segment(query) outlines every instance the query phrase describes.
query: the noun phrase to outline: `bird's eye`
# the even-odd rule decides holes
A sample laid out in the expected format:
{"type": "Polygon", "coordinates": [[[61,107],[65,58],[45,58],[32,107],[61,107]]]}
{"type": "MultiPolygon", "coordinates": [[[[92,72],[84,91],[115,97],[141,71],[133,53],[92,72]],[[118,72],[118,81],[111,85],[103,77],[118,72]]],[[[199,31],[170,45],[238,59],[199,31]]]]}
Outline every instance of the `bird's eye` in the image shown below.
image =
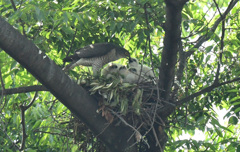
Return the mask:
{"type": "Polygon", "coordinates": [[[119,68],[121,69],[125,69],[127,67],[123,66],[121,67],[119,68]]]}
{"type": "Polygon", "coordinates": [[[113,69],[115,68],[118,68],[117,65],[113,65],[109,67],[113,69]]]}

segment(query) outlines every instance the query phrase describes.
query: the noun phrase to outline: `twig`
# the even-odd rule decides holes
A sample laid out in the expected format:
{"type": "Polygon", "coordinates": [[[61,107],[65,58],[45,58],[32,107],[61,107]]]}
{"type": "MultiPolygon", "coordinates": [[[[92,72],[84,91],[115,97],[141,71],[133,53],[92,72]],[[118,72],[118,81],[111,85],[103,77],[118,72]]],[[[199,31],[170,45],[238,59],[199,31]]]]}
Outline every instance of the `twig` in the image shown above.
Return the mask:
{"type": "Polygon", "coordinates": [[[156,133],[154,126],[152,129],[153,133],[154,136],[157,143],[156,145],[158,145],[161,152],[163,152],[162,146],[161,145],[158,139],[158,137],[156,133]]]}
{"type": "Polygon", "coordinates": [[[21,93],[25,93],[39,91],[48,91],[48,90],[45,86],[41,85],[32,85],[34,86],[21,87],[17,88],[13,88],[9,89],[1,90],[0,91],[2,95],[9,95],[21,93]]]}
{"type": "Polygon", "coordinates": [[[104,129],[98,134],[97,133],[96,138],[100,135],[109,127],[111,123],[108,123],[104,129]]]}
{"type": "Polygon", "coordinates": [[[141,135],[139,131],[134,128],[133,126],[128,123],[120,116],[114,111],[111,109],[108,110],[110,111],[116,116],[127,126],[134,130],[135,132],[140,134],[141,135]]]}
{"type": "MultiPolygon", "coordinates": [[[[239,0],[232,0],[229,4],[227,9],[226,10],[215,22],[211,28],[210,31],[213,33],[216,29],[222,20],[222,16],[223,17],[225,18],[231,10],[236,4],[239,0]]],[[[195,44],[195,46],[191,50],[187,52],[187,57],[188,57],[195,52],[195,49],[200,47],[203,43],[207,41],[210,37],[209,38],[207,33],[206,35],[200,36],[197,41],[199,43],[195,44]]]]}
{"type": "MultiPolygon", "coordinates": [[[[73,44],[78,30],[77,29],[76,27],[75,32],[71,41],[71,44],[66,55],[66,57],[68,57],[70,52],[72,49],[73,44]]],[[[63,68],[65,65],[65,61],[63,64],[63,68]]]]}
{"type": "Polygon", "coordinates": [[[36,91],[34,96],[31,102],[26,106],[24,106],[25,108],[26,111],[29,107],[30,109],[30,105],[31,107],[32,105],[36,99],[38,92],[39,91],[36,91]]]}
{"type": "Polygon", "coordinates": [[[51,132],[43,131],[38,130],[34,130],[34,132],[47,133],[53,135],[66,136],[67,138],[68,134],[55,133],[51,132]]]}
{"type": "MultiPolygon", "coordinates": [[[[23,29],[22,33],[23,31],[23,35],[27,36],[26,35],[24,28],[24,24],[25,24],[21,19],[21,17],[19,20],[23,29]]],[[[15,4],[13,0],[10,0],[13,8],[15,12],[16,11],[17,11],[16,5],[15,4]]]]}
{"type": "Polygon", "coordinates": [[[203,94],[207,92],[209,92],[216,88],[221,86],[227,84],[238,81],[240,81],[240,77],[239,77],[237,78],[236,78],[232,80],[231,80],[221,83],[216,84],[214,83],[210,86],[203,89],[198,92],[195,93],[188,96],[183,99],[182,99],[174,104],[178,105],[177,106],[183,105],[182,104],[187,102],[198,96],[203,94]]]}
{"type": "Polygon", "coordinates": [[[19,149],[20,151],[24,150],[25,146],[25,142],[27,137],[25,125],[25,111],[29,108],[30,108],[32,104],[33,104],[36,99],[38,92],[36,92],[32,100],[27,106],[21,105],[20,104],[21,114],[21,118],[22,132],[22,140],[21,145],[19,149]]]}
{"type": "Polygon", "coordinates": [[[216,0],[213,0],[215,4],[215,6],[216,6],[219,13],[222,18],[223,19],[224,19],[221,12],[219,7],[217,3],[216,4],[216,0]]]}
{"type": "Polygon", "coordinates": [[[1,86],[2,90],[1,95],[0,108],[1,106],[2,102],[3,104],[1,109],[0,110],[0,114],[1,112],[4,107],[6,103],[6,97],[5,100],[4,104],[3,101],[5,90],[5,85],[2,77],[1,68],[0,71],[0,76],[1,86]]]}
{"type": "Polygon", "coordinates": [[[217,67],[217,70],[215,78],[214,83],[219,83],[220,68],[222,60],[222,56],[224,44],[225,28],[225,20],[226,16],[223,16],[218,6],[218,5],[215,0],[214,1],[214,2],[221,17],[222,21],[222,32],[220,44],[220,48],[221,52],[220,51],[219,59],[217,67]]]}
{"type": "MultiPolygon", "coordinates": [[[[111,109],[108,110],[112,112],[112,114],[113,114],[119,118],[124,124],[134,130],[135,134],[137,134],[141,136],[140,138],[146,143],[148,147],[150,147],[147,141],[143,138],[142,137],[141,133],[134,127],[128,123],[120,116],[114,111],[111,109]]],[[[131,138],[128,139],[128,140],[129,141],[131,138]]],[[[140,126],[141,128],[141,125],[140,126]]]]}
{"type": "Polygon", "coordinates": [[[3,121],[1,117],[0,117],[2,124],[1,123],[2,128],[1,126],[0,129],[6,136],[10,141],[16,149],[20,149],[16,142],[13,141],[8,134],[7,135],[5,124],[4,126],[3,121]],[[5,129],[2,129],[3,128],[5,129]]]}

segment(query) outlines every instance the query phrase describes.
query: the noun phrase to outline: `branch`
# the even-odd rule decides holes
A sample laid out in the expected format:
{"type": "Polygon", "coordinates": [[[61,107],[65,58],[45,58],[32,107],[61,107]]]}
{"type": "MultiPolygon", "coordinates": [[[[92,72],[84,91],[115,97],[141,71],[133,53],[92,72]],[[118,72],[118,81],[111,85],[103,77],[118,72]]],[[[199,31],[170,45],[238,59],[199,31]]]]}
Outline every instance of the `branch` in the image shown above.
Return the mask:
{"type": "Polygon", "coordinates": [[[232,80],[221,83],[214,83],[210,86],[203,89],[198,92],[195,93],[187,97],[184,97],[186,98],[179,100],[181,101],[176,102],[176,105],[179,106],[183,104],[188,102],[196,97],[201,95],[207,92],[209,92],[216,88],[221,86],[227,84],[238,81],[240,81],[240,77],[239,77],[237,78],[236,78],[232,80]]]}
{"type": "Polygon", "coordinates": [[[21,105],[20,104],[21,114],[21,118],[22,132],[22,140],[21,145],[19,149],[20,151],[24,150],[25,146],[25,142],[27,137],[26,130],[25,125],[26,127],[25,122],[25,112],[29,107],[30,109],[30,107],[36,99],[37,95],[37,92],[36,92],[32,100],[27,106],[21,105]]]}
{"type": "Polygon", "coordinates": [[[0,114],[2,112],[2,109],[3,109],[6,103],[6,98],[5,98],[5,102],[3,101],[3,98],[4,98],[4,94],[6,90],[5,90],[5,85],[2,77],[1,69],[0,69],[0,82],[1,82],[1,88],[2,88],[2,91],[1,91],[1,100],[0,100],[0,107],[1,107],[1,104],[3,103],[2,108],[0,108],[0,114]],[[3,103],[4,102],[4,103],[3,103]]]}
{"type": "Polygon", "coordinates": [[[179,85],[181,81],[183,76],[183,72],[185,68],[186,64],[186,54],[183,50],[182,43],[182,41],[179,41],[179,62],[178,69],[176,74],[177,78],[176,77],[177,81],[176,83],[175,81],[174,88],[171,99],[174,100],[176,100],[173,98],[177,98],[175,97],[179,89],[179,86],[181,85],[179,85]]]}
{"type": "MultiPolygon", "coordinates": [[[[236,4],[236,3],[240,1],[238,0],[232,0],[228,6],[228,7],[224,13],[217,19],[212,27],[211,26],[210,32],[213,33],[214,33],[216,29],[223,19],[223,18],[227,18],[226,17],[231,10],[236,4]]],[[[187,57],[188,57],[194,53],[196,49],[200,47],[203,43],[210,39],[210,38],[207,33],[206,35],[200,36],[197,41],[197,43],[191,50],[187,52],[187,57]]]]}
{"type": "Polygon", "coordinates": [[[181,13],[183,6],[184,5],[177,5],[175,4],[179,1],[171,0],[165,0],[166,6],[166,19],[165,28],[164,47],[162,53],[161,62],[160,69],[159,67],[160,72],[159,77],[159,81],[158,85],[160,90],[164,90],[165,91],[161,92],[160,97],[166,100],[168,100],[171,91],[172,83],[174,78],[175,72],[175,67],[177,60],[177,56],[179,49],[179,41],[181,40],[180,35],[181,37],[181,24],[182,18],[181,13]]]}
{"type": "Polygon", "coordinates": [[[220,7],[219,9],[217,2],[216,4],[216,0],[214,0],[214,2],[221,17],[222,21],[222,34],[221,32],[222,36],[221,34],[220,48],[219,61],[218,60],[217,70],[215,78],[214,83],[219,83],[220,67],[221,67],[222,59],[223,50],[224,44],[225,28],[225,17],[227,16],[223,16],[220,10],[220,7]]]}
{"type": "Polygon", "coordinates": [[[24,87],[14,88],[2,90],[0,90],[0,93],[3,95],[10,95],[20,93],[25,93],[39,91],[49,91],[47,88],[42,85],[36,85],[32,86],[24,87]]]}
{"type": "Polygon", "coordinates": [[[204,89],[189,96],[176,102],[174,102],[176,106],[175,106],[169,104],[165,105],[165,107],[159,110],[158,113],[160,115],[163,117],[167,117],[168,116],[174,112],[177,105],[178,106],[184,105],[183,104],[188,102],[196,97],[201,95],[207,92],[209,92],[216,88],[221,86],[224,85],[238,81],[240,81],[240,77],[239,77],[237,78],[236,78],[232,80],[221,83],[215,84],[217,83],[213,83],[211,86],[207,87],[204,89]]]}

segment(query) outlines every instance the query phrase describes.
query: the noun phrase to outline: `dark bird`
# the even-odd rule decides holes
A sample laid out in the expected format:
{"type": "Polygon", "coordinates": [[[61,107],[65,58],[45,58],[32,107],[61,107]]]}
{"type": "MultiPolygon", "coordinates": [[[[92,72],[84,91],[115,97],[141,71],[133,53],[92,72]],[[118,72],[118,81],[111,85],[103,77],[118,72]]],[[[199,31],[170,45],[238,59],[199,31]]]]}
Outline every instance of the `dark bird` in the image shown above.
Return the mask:
{"type": "Polygon", "coordinates": [[[93,75],[97,75],[101,68],[106,64],[112,61],[113,61],[117,60],[121,58],[125,58],[129,57],[130,60],[130,53],[125,49],[119,46],[115,45],[111,43],[95,43],[97,44],[92,44],[84,47],[76,51],[75,50],[75,54],[70,56],[63,59],[63,62],[72,62],[62,70],[67,71],[75,67],[76,66],[82,65],[85,66],[92,66],[93,71],[93,75]]]}

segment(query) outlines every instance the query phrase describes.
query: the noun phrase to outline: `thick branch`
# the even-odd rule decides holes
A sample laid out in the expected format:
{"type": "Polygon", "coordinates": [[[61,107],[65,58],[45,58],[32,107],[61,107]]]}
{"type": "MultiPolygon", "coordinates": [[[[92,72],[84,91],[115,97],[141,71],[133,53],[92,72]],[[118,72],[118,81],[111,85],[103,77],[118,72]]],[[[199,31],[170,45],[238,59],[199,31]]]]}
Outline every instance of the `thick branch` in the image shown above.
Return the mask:
{"type": "MultiPolygon", "coordinates": [[[[22,65],[35,77],[55,96],[73,113],[87,125],[96,135],[101,134],[98,136],[107,146],[112,151],[118,152],[124,150],[128,147],[135,142],[133,138],[130,142],[126,142],[133,132],[131,129],[124,126],[118,126],[108,125],[106,120],[100,115],[96,111],[98,107],[96,100],[91,96],[83,88],[78,85],[73,81],[44,53],[36,47],[33,43],[23,36],[9,24],[0,17],[0,47],[7,53],[22,65]]],[[[127,149],[130,151],[135,151],[135,149],[127,149]]]]}
{"type": "Polygon", "coordinates": [[[41,85],[33,85],[35,86],[22,87],[16,88],[6,89],[3,91],[4,90],[0,90],[0,94],[3,95],[9,95],[21,93],[25,93],[39,91],[49,91],[45,86],[41,85]]]}
{"type": "Polygon", "coordinates": [[[200,91],[193,94],[185,98],[180,100],[181,101],[176,102],[177,107],[178,106],[183,104],[187,102],[188,102],[196,97],[208,92],[212,91],[214,89],[223,85],[238,81],[240,81],[240,77],[238,78],[236,78],[232,80],[221,83],[214,83],[210,86],[205,88],[200,91]]]}
{"type": "Polygon", "coordinates": [[[169,96],[171,89],[173,80],[175,73],[175,67],[177,60],[177,55],[179,48],[179,44],[181,32],[180,26],[181,28],[181,20],[182,18],[181,13],[183,6],[184,5],[178,5],[174,4],[178,1],[171,1],[167,0],[165,1],[166,5],[166,20],[165,29],[164,46],[162,54],[161,61],[159,79],[159,86],[160,90],[164,90],[160,95],[160,97],[167,100],[169,96]]]}

